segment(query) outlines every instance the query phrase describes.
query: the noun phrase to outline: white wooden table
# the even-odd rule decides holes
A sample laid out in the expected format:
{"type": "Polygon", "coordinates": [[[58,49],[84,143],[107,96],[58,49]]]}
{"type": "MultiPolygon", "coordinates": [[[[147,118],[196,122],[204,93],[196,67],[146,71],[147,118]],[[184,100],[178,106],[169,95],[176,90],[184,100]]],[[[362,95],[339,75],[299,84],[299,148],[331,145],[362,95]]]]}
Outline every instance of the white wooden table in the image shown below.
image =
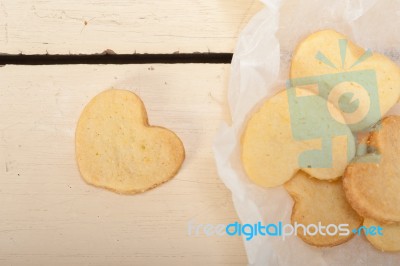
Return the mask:
{"type": "MultiPolygon", "coordinates": [[[[238,218],[232,206],[230,193],[218,178],[212,153],[212,142],[216,131],[222,120],[229,120],[226,96],[230,65],[226,64],[174,64],[84,65],[41,66],[11,65],[0,67],[0,265],[245,265],[247,260],[242,241],[240,237],[226,237],[188,236],[188,222],[217,224],[235,222],[238,218]],[[86,185],[79,175],[74,156],[74,133],[77,120],[85,104],[99,92],[110,87],[126,89],[136,92],[143,100],[147,108],[150,123],[170,128],[180,136],[186,148],[186,159],[182,169],[176,177],[162,186],[142,194],[131,196],[122,196],[86,185]]],[[[0,5],[0,53],[13,54],[95,54],[110,49],[117,53],[158,53],[232,52],[239,32],[247,22],[262,6],[258,1],[242,0],[167,1],[145,0],[141,1],[71,0],[52,1],[44,0],[19,1],[1,0],[0,5]]]]}

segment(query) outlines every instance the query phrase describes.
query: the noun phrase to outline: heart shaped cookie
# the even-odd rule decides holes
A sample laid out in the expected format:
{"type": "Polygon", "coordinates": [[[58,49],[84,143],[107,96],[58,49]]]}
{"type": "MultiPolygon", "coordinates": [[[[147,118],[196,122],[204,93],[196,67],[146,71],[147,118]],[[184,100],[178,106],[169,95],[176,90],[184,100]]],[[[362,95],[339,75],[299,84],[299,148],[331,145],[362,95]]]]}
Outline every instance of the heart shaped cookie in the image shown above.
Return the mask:
{"type": "Polygon", "coordinates": [[[346,170],[343,179],[343,183],[347,198],[352,207],[363,217],[371,218],[379,222],[387,223],[388,222],[400,222],[400,130],[400,117],[396,116],[390,116],[383,119],[379,127],[370,136],[368,140],[368,145],[375,148],[376,154],[368,154],[360,157],[349,165],[346,170]]]}
{"type": "Polygon", "coordinates": [[[373,235],[369,233],[366,233],[366,237],[371,244],[376,248],[381,251],[386,251],[393,252],[400,251],[400,223],[386,224],[380,223],[371,219],[366,218],[363,225],[368,228],[373,227],[377,228],[379,226],[382,230],[382,235],[379,235],[375,230],[373,235]]]}
{"type": "Polygon", "coordinates": [[[241,155],[244,168],[249,178],[258,185],[266,187],[273,187],[281,185],[290,179],[298,170],[302,169],[316,178],[324,180],[336,179],[342,175],[349,161],[355,156],[355,145],[354,138],[350,130],[345,124],[340,112],[332,105],[322,98],[306,90],[291,88],[282,91],[264,102],[260,109],[251,116],[246,125],[241,142],[242,150],[241,155]]]}
{"type": "Polygon", "coordinates": [[[342,224],[348,225],[348,230],[359,227],[362,223],[363,219],[353,210],[346,200],[342,185],[341,179],[331,182],[318,180],[309,176],[300,170],[293,178],[284,185],[285,188],[295,201],[292,211],[291,220],[292,224],[297,223],[305,226],[314,225],[321,225],[321,231],[315,235],[305,234],[304,229],[299,225],[297,235],[308,244],[320,247],[328,247],[338,245],[351,239],[354,235],[349,230],[347,234],[338,231],[344,229],[339,226],[342,224]]]}
{"type": "Polygon", "coordinates": [[[76,133],[76,157],[80,172],[84,180],[91,185],[108,189],[118,193],[131,194],[142,192],[155,187],[175,176],[182,165],[185,155],[183,144],[176,134],[165,128],[154,126],[149,126],[146,111],[141,99],[132,92],[124,90],[111,89],[103,92],[93,98],[84,109],[77,124],[76,133]]]}
{"type": "Polygon", "coordinates": [[[354,133],[365,129],[379,121],[398,100],[400,95],[400,68],[392,61],[384,55],[367,51],[353,43],[345,36],[333,30],[323,30],[312,34],[299,43],[293,55],[290,72],[291,85],[309,88],[332,103],[340,110],[347,123],[354,133]]]}

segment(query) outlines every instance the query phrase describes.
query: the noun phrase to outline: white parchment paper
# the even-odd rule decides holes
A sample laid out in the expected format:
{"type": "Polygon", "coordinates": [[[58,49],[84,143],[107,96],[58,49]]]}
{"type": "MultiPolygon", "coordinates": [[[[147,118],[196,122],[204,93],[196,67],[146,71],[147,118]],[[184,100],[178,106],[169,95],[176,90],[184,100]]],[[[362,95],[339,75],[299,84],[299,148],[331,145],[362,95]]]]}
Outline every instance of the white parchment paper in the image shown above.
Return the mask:
{"type": "MultiPolygon", "coordinates": [[[[267,223],[275,223],[279,221],[289,224],[293,201],[282,187],[267,189],[252,184],[245,175],[240,158],[240,137],[247,118],[263,101],[285,87],[292,52],[299,41],[310,33],[323,29],[331,28],[347,35],[362,47],[383,53],[399,63],[400,39],[400,1],[354,0],[335,1],[331,0],[264,0],[265,8],[254,17],[241,34],[233,57],[228,97],[232,121],[223,125],[217,135],[214,144],[214,153],[219,174],[222,180],[231,191],[235,208],[242,223],[256,223],[260,221],[267,223]]],[[[400,265],[400,253],[383,253],[375,250],[363,236],[356,236],[345,244],[331,248],[315,248],[306,244],[294,236],[283,240],[277,237],[260,236],[244,242],[250,265],[400,265]]],[[[395,113],[399,113],[400,109],[397,107],[395,113]]]]}

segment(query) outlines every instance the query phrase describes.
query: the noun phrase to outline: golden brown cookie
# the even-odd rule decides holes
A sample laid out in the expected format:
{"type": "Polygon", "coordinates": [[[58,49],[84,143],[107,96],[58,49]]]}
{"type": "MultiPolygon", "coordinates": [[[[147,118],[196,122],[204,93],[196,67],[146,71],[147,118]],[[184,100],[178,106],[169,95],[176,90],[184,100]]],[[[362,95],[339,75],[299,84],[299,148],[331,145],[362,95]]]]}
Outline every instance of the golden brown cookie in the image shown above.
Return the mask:
{"type": "Polygon", "coordinates": [[[381,251],[385,251],[392,252],[400,251],[400,224],[398,223],[388,224],[384,224],[365,217],[364,221],[364,225],[368,228],[375,227],[373,234],[369,233],[366,233],[366,237],[371,244],[376,248],[381,251]],[[379,226],[382,230],[382,235],[378,235],[376,229],[379,226]]]}
{"type": "Polygon", "coordinates": [[[361,216],[371,218],[377,221],[385,223],[390,222],[400,222],[400,123],[400,116],[390,116],[383,119],[378,130],[373,132],[369,138],[369,145],[375,148],[377,154],[368,154],[357,159],[348,166],[344,174],[343,183],[347,199],[352,206],[361,216]]]}
{"type": "Polygon", "coordinates": [[[297,223],[307,226],[311,224],[316,225],[320,224],[327,228],[313,236],[309,235],[304,235],[304,229],[300,226],[297,234],[303,241],[311,245],[321,247],[329,247],[341,244],[351,239],[355,235],[349,231],[362,225],[362,219],[351,207],[346,200],[343,189],[341,179],[331,182],[318,180],[301,171],[299,171],[293,178],[284,185],[285,188],[295,201],[292,211],[291,220],[292,224],[297,223]],[[347,230],[347,234],[339,235],[339,229],[345,228],[338,226],[341,224],[348,224],[347,230]],[[333,224],[339,228],[336,234],[332,234],[335,232],[334,226],[328,226],[333,224]],[[325,231],[329,229],[329,234],[325,231]]]}
{"type": "MultiPolygon", "coordinates": [[[[340,112],[334,108],[332,104],[328,103],[322,98],[317,96],[306,90],[292,88],[288,90],[284,90],[267,100],[263,104],[251,117],[248,121],[243,133],[241,141],[242,147],[241,156],[244,168],[249,178],[255,183],[261,186],[268,187],[273,187],[281,185],[287,181],[301,168],[308,173],[317,178],[325,180],[338,178],[343,174],[344,170],[348,163],[353,157],[355,153],[355,142],[350,130],[345,124],[340,112]],[[296,139],[293,135],[292,122],[302,124],[304,120],[293,121],[288,100],[288,92],[293,93],[295,89],[296,97],[313,99],[311,103],[317,105],[315,106],[326,108],[330,106],[333,111],[329,114],[325,113],[317,108],[313,109],[313,105],[306,107],[302,106],[300,112],[305,112],[305,109],[309,109],[310,115],[314,118],[312,128],[300,129],[301,133],[308,131],[312,134],[317,130],[324,129],[320,132],[326,132],[330,133],[335,131],[342,132],[342,136],[325,136],[316,134],[316,136],[309,139],[296,139]],[[321,168],[308,168],[308,165],[302,168],[299,161],[300,155],[305,152],[314,150],[318,151],[323,150],[322,146],[323,138],[327,139],[332,142],[332,151],[328,150],[326,157],[331,156],[333,162],[331,167],[321,168]],[[333,120],[332,115],[336,121],[342,121],[342,123],[329,123],[333,120]],[[327,125],[326,121],[330,121],[327,125]]],[[[325,158],[322,156],[316,156],[316,159],[325,158]]]]}
{"type": "Polygon", "coordinates": [[[155,187],[169,180],[176,175],[182,164],[185,156],[184,147],[178,136],[170,130],[155,126],[149,126],[146,111],[141,99],[132,92],[124,90],[110,89],[99,94],[92,99],[83,110],[76,129],[76,156],[80,172],[84,180],[91,185],[108,189],[118,193],[131,194],[142,192],[155,187]]]}
{"type": "MultiPolygon", "coordinates": [[[[290,72],[290,79],[295,80],[301,78],[317,81],[311,77],[316,77],[329,87],[329,93],[323,97],[331,101],[335,106],[341,110],[346,121],[349,125],[353,123],[352,131],[358,131],[374,124],[398,101],[400,94],[400,68],[392,61],[384,55],[367,51],[353,43],[348,37],[333,30],[324,30],[313,33],[299,43],[293,55],[290,72]],[[354,110],[344,110],[344,106],[339,106],[343,101],[354,102],[354,110]],[[367,113],[372,109],[372,113],[367,113]]],[[[352,109],[351,104],[347,107],[352,109]]]]}

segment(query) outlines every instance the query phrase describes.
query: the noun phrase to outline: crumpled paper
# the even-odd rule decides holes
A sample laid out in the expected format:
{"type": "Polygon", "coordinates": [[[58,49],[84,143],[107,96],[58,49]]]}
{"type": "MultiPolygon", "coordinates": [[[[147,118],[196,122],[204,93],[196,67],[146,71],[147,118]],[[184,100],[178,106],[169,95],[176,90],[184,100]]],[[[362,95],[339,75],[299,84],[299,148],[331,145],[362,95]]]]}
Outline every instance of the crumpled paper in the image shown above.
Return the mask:
{"type": "MultiPolygon", "coordinates": [[[[215,139],[213,148],[219,176],[232,193],[233,202],[241,222],[254,224],[260,221],[266,223],[289,223],[293,202],[283,187],[266,189],[251,183],[244,172],[240,158],[240,138],[247,118],[263,101],[285,87],[292,53],[295,47],[303,37],[318,30],[330,28],[347,35],[361,46],[386,55],[400,64],[400,32],[397,28],[400,21],[400,1],[352,0],[339,1],[329,0],[263,0],[265,8],[252,19],[240,35],[232,62],[228,98],[232,121],[222,125],[215,139]]],[[[316,248],[306,244],[295,236],[283,240],[279,237],[257,236],[248,242],[243,238],[250,265],[398,265],[400,261],[400,253],[384,253],[376,250],[363,236],[356,236],[347,243],[331,248],[316,248]]],[[[400,109],[397,105],[390,113],[400,113],[400,109]]]]}

